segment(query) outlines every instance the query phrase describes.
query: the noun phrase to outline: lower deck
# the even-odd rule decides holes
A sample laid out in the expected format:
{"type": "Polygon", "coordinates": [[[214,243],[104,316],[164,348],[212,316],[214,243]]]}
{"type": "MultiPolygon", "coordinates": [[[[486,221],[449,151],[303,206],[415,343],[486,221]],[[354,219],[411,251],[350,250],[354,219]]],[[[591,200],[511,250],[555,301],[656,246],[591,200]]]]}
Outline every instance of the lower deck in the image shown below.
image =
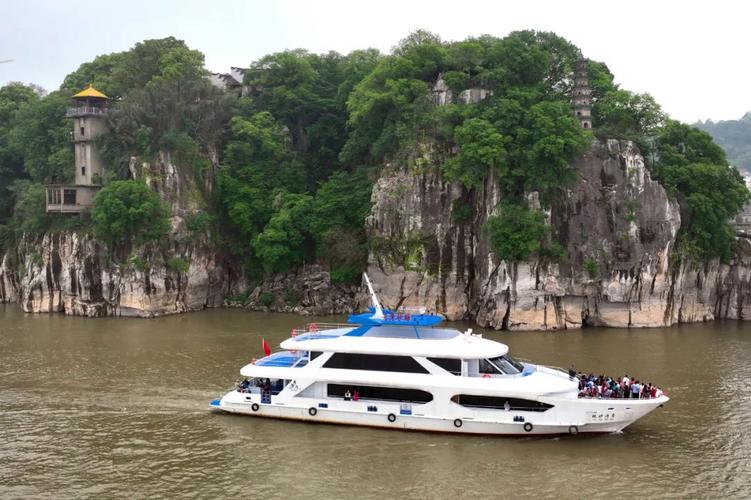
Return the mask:
{"type": "Polygon", "coordinates": [[[667,396],[651,400],[598,400],[580,399],[573,395],[524,399],[516,395],[506,397],[459,393],[455,390],[440,387],[412,389],[382,388],[380,392],[371,390],[377,387],[319,382],[306,383],[299,381],[267,380],[251,381],[211,403],[211,408],[233,413],[311,421],[418,430],[491,434],[551,434],[589,432],[617,432],[666,402],[667,396]]]}

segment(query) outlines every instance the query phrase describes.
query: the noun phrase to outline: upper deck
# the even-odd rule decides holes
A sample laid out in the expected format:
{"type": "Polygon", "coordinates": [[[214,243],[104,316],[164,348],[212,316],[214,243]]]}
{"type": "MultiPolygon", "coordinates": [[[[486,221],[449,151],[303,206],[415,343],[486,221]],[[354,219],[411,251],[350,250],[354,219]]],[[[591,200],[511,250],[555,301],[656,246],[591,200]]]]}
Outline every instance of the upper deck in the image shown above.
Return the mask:
{"type": "Polygon", "coordinates": [[[366,354],[396,355],[464,359],[492,358],[506,354],[509,350],[506,345],[483,338],[468,331],[464,334],[454,329],[387,324],[351,326],[342,326],[335,328],[320,330],[316,325],[312,325],[304,332],[281,343],[282,349],[297,351],[340,352],[366,354]]]}

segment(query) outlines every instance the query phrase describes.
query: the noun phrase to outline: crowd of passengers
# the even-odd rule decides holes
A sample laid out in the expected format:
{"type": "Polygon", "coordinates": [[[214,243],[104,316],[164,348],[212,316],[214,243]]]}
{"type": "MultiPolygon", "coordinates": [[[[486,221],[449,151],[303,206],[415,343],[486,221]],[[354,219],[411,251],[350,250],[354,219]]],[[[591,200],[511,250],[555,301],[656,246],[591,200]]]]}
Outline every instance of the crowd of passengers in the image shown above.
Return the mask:
{"type": "Polygon", "coordinates": [[[647,399],[659,397],[664,392],[650,382],[643,383],[626,375],[622,377],[614,378],[604,375],[597,376],[593,374],[576,373],[572,367],[569,371],[570,378],[576,376],[579,380],[579,392],[578,397],[583,398],[618,398],[647,399]]]}
{"type": "Polygon", "coordinates": [[[281,379],[277,379],[272,383],[269,378],[261,379],[263,378],[253,378],[251,379],[245,378],[238,383],[237,387],[237,391],[241,393],[251,393],[253,392],[252,388],[255,387],[259,388],[261,393],[279,393],[284,387],[284,383],[281,379]]]}

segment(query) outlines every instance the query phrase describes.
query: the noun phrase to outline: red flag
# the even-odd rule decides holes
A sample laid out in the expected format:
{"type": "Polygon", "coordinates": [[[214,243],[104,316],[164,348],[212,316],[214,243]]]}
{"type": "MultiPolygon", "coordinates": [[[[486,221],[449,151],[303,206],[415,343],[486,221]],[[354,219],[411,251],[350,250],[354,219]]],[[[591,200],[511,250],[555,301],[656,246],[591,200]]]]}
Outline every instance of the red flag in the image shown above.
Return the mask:
{"type": "Polygon", "coordinates": [[[262,347],[264,352],[266,356],[269,356],[271,354],[271,350],[270,347],[266,341],[264,337],[262,340],[262,347]]]}

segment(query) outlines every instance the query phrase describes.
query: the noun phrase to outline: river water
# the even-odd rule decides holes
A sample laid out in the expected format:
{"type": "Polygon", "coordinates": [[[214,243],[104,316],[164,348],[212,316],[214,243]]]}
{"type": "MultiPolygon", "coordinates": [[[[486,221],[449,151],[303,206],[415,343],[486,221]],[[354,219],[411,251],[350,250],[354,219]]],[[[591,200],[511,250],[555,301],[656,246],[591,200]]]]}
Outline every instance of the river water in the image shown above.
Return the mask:
{"type": "MultiPolygon", "coordinates": [[[[84,497],[403,498],[465,498],[555,496],[560,498],[617,497],[742,497],[751,495],[751,323],[721,322],[656,329],[590,329],[560,333],[518,333],[484,332],[487,337],[509,344],[512,354],[538,362],[618,375],[626,373],[660,385],[673,397],[669,403],[617,435],[546,438],[501,438],[432,434],[292,422],[210,413],[206,404],[227,390],[239,377],[239,368],[261,352],[262,336],[274,346],[311,318],[222,309],[149,320],[112,318],[94,320],[53,315],[28,315],[13,306],[0,306],[0,497],[84,497]]],[[[312,318],[319,323],[343,318],[312,318]]]]}

